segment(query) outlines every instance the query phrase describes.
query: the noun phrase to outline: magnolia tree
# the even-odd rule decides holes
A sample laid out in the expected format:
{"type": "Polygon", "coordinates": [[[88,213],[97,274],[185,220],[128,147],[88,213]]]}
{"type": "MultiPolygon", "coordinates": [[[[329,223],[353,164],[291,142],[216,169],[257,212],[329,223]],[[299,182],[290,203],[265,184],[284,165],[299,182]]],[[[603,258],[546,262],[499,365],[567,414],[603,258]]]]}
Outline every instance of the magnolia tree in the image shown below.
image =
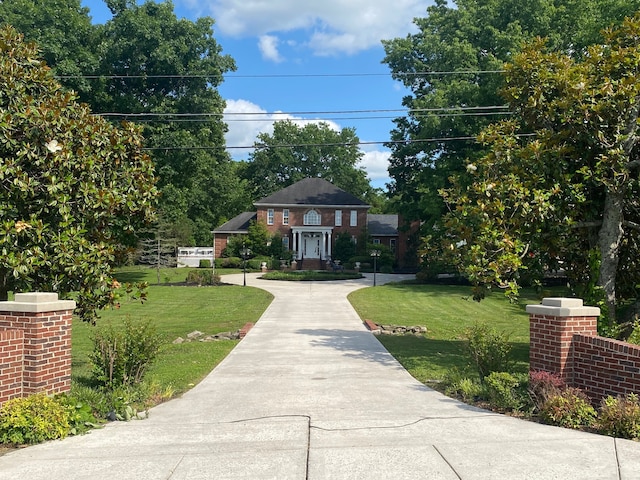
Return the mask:
{"type": "Polygon", "coordinates": [[[125,122],[118,128],[91,113],[87,106],[78,103],[74,93],[64,91],[54,79],[48,67],[40,60],[37,46],[28,43],[10,26],[0,29],[0,299],[7,300],[9,291],[53,291],[65,296],[75,291],[78,306],[77,313],[85,320],[94,322],[97,310],[116,303],[117,284],[110,274],[117,247],[134,243],[135,229],[151,219],[157,195],[152,164],[142,149],[142,138],[137,127],[125,122]]]}
{"type": "Polygon", "coordinates": [[[547,49],[542,39],[530,44],[506,66],[505,97],[521,122],[505,121],[487,128],[479,139],[490,148],[490,154],[467,164],[467,172],[453,178],[454,186],[441,192],[447,204],[449,211],[439,229],[425,240],[426,253],[440,252],[438,256],[456,264],[476,285],[476,298],[482,298],[485,286],[500,285],[515,293],[523,274],[560,267],[567,270],[575,286],[598,288],[611,326],[616,320],[616,310],[624,301],[636,298],[636,287],[640,282],[638,233],[640,229],[638,127],[640,99],[640,17],[628,19],[618,28],[605,31],[602,44],[589,47],[580,61],[547,49]]]}

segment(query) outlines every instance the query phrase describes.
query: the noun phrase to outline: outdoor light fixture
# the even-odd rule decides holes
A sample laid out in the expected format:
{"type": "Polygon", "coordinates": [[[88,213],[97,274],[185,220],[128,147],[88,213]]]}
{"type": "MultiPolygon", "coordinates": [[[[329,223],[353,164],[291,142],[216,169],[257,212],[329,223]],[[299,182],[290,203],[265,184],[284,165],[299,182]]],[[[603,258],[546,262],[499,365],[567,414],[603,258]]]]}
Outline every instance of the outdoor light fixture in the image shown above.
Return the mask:
{"type": "Polygon", "coordinates": [[[379,250],[371,250],[370,252],[370,256],[373,257],[374,265],[374,275],[373,286],[376,286],[376,278],[377,262],[377,258],[381,256],[381,251],[379,250]]]}
{"type": "Polygon", "coordinates": [[[246,263],[247,257],[251,254],[251,250],[247,248],[246,247],[244,242],[243,242],[241,251],[240,252],[241,255],[243,260],[243,286],[246,286],[246,263]]]}

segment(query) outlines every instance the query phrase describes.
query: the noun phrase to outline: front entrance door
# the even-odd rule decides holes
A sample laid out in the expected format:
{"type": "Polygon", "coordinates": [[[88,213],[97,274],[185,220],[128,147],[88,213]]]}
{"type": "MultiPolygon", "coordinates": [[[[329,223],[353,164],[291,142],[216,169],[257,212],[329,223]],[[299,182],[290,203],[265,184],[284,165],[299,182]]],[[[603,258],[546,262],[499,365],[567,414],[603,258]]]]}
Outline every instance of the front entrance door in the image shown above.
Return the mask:
{"type": "Polygon", "coordinates": [[[301,249],[303,254],[303,258],[320,258],[321,246],[321,234],[317,233],[302,233],[302,242],[301,249]]]}

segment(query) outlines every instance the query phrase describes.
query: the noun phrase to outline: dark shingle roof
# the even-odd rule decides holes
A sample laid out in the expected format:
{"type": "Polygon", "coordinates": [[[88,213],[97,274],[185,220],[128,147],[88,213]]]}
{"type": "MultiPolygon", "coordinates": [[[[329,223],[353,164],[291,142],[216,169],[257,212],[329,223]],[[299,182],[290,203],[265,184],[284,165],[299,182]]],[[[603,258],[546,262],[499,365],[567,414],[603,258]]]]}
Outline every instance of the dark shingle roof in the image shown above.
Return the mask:
{"type": "Polygon", "coordinates": [[[368,233],[373,236],[398,236],[398,214],[368,214],[368,233]]]}
{"type": "Polygon", "coordinates": [[[255,220],[257,216],[257,212],[244,212],[242,213],[213,230],[214,233],[247,233],[250,221],[255,220]]]}
{"type": "Polygon", "coordinates": [[[359,199],[353,195],[338,188],[326,180],[319,178],[306,178],[291,185],[256,202],[254,205],[258,206],[281,205],[351,206],[368,207],[367,203],[359,199]]]}

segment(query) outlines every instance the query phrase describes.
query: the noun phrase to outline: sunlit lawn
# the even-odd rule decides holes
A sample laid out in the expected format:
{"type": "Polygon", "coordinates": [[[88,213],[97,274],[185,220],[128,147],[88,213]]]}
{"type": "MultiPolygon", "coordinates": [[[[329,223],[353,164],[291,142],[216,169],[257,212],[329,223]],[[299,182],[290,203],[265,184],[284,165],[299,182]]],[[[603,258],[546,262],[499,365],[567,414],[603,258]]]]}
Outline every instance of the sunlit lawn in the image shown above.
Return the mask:
{"type": "Polygon", "coordinates": [[[468,357],[464,351],[464,330],[477,322],[484,322],[509,335],[513,348],[512,352],[516,371],[528,371],[529,351],[529,321],[524,307],[528,304],[539,304],[539,296],[525,291],[517,304],[510,303],[501,292],[495,292],[479,303],[471,299],[469,286],[455,286],[392,284],[359,290],[350,294],[349,299],[361,318],[371,320],[379,324],[390,324],[411,326],[422,325],[428,329],[425,336],[396,336],[382,335],[377,337],[389,351],[416,379],[429,384],[436,384],[453,368],[474,375],[474,370],[470,368],[468,357]]]}
{"type": "MultiPolygon", "coordinates": [[[[186,269],[167,269],[162,271],[163,278],[168,278],[166,284],[152,285],[148,288],[148,300],[144,303],[123,301],[120,309],[103,311],[97,323],[120,322],[126,318],[145,320],[150,319],[166,341],[156,362],[149,373],[148,378],[173,387],[179,393],[197,383],[217,365],[229,352],[238,341],[199,342],[171,344],[178,337],[184,337],[195,329],[208,335],[222,332],[239,330],[246,322],[255,322],[273,299],[270,293],[255,288],[226,285],[214,287],[193,287],[170,285],[186,279],[186,269]]],[[[84,383],[89,381],[91,367],[89,360],[92,345],[90,337],[95,327],[74,320],[72,335],[72,376],[74,381],[84,383]]],[[[119,281],[147,281],[150,273],[155,276],[155,270],[132,268],[115,274],[119,281]]]]}

